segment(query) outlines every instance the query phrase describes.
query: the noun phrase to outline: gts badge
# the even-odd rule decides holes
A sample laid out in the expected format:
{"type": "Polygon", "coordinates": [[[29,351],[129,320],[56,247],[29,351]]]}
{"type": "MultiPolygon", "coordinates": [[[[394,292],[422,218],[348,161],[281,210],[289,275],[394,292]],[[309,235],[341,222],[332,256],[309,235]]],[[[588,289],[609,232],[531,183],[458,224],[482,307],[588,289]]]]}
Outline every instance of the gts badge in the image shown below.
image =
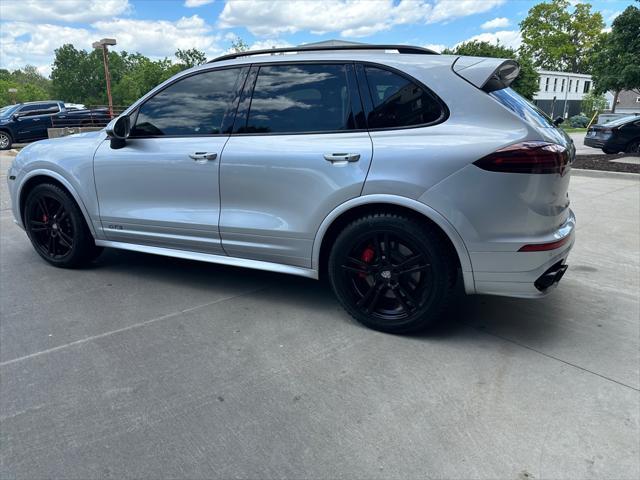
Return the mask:
{"type": "Polygon", "coordinates": [[[110,224],[106,227],[109,229],[116,230],[123,230],[123,226],[122,225],[110,224]]]}

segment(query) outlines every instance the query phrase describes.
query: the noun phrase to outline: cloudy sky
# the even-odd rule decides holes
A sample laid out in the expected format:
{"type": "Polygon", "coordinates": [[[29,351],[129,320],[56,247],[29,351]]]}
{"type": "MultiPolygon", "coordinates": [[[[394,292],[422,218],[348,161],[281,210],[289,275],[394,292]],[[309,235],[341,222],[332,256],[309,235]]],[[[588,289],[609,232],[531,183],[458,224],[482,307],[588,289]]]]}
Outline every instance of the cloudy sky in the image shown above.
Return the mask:
{"type": "MultiPolygon", "coordinates": [[[[225,52],[233,39],[239,36],[253,48],[295,45],[334,38],[374,43],[395,43],[419,45],[439,49],[470,39],[497,41],[509,46],[518,47],[520,40],[518,24],[537,1],[524,0],[221,0],[0,0],[0,67],[14,69],[29,64],[35,65],[45,74],[49,75],[54,49],[65,43],[70,43],[81,49],[90,49],[93,41],[106,37],[116,37],[119,49],[145,54],[153,58],[171,57],[177,48],[198,48],[212,57],[225,52]]],[[[592,0],[592,6],[603,14],[608,25],[633,0],[592,0]]]]}

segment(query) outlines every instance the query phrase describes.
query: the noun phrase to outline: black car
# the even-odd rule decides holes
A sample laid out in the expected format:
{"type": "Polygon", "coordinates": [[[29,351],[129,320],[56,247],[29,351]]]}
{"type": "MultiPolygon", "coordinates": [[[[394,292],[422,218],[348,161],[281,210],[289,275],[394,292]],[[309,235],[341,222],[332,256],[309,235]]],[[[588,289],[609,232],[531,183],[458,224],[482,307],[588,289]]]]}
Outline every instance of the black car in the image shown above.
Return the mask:
{"type": "Polygon", "coordinates": [[[633,115],[614,120],[605,124],[597,124],[590,127],[584,140],[586,146],[602,149],[604,153],[611,154],[622,152],[640,154],[640,115],[633,115]]]}
{"type": "Polygon", "coordinates": [[[0,150],[10,149],[13,143],[24,143],[48,138],[48,129],[57,126],[63,127],[68,126],[93,126],[100,127],[105,125],[112,118],[106,108],[94,109],[68,109],[61,100],[44,101],[21,103],[0,108],[0,150]]]}

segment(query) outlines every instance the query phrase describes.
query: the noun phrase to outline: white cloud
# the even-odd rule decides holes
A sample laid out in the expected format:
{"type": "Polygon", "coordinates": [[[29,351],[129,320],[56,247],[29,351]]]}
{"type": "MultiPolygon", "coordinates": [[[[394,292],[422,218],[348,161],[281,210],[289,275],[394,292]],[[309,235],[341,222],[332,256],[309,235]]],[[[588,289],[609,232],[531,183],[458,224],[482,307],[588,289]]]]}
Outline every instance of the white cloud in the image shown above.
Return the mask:
{"type": "Polygon", "coordinates": [[[396,25],[442,22],[487,11],[502,3],[506,0],[435,0],[435,3],[427,0],[401,0],[397,3],[393,0],[326,0],[321,2],[302,0],[283,0],[270,2],[258,0],[227,0],[219,18],[219,24],[221,28],[246,27],[253,35],[265,37],[276,37],[282,34],[290,34],[305,30],[315,34],[325,34],[329,32],[338,32],[345,37],[363,37],[389,29],[396,25]]]}
{"type": "Polygon", "coordinates": [[[0,13],[3,21],[22,21],[34,23],[42,22],[46,23],[59,22],[92,22],[100,19],[109,18],[130,12],[132,8],[127,0],[51,0],[47,1],[37,0],[2,0],[0,7],[0,13]]]}
{"type": "Polygon", "coordinates": [[[177,49],[198,48],[211,57],[221,54],[224,50],[219,44],[221,36],[214,34],[212,27],[196,14],[190,17],[183,17],[174,22],[163,20],[159,21],[126,19],[120,18],[95,22],[88,28],[75,28],[49,24],[34,24],[23,22],[13,22],[3,23],[0,38],[0,67],[12,69],[19,68],[27,64],[33,64],[48,75],[54,56],[54,50],[67,42],[79,49],[91,50],[91,42],[104,37],[116,38],[118,44],[114,49],[141,53],[152,58],[172,57],[177,49]]]}
{"type": "Polygon", "coordinates": [[[185,0],[184,5],[185,7],[190,8],[194,8],[209,4],[214,2],[214,0],[185,0]]]}
{"type": "Polygon", "coordinates": [[[423,47],[434,51],[439,53],[443,51],[443,50],[447,48],[447,46],[443,44],[425,44],[427,45],[423,45],[423,47]]]}
{"type": "Polygon", "coordinates": [[[486,12],[505,3],[507,0],[440,0],[435,5],[429,19],[429,23],[448,21],[456,18],[463,17],[486,12]]]}
{"type": "Polygon", "coordinates": [[[499,44],[503,46],[515,49],[519,48],[522,42],[520,31],[514,30],[504,30],[490,33],[489,32],[473,36],[462,42],[457,43],[455,47],[463,43],[472,41],[487,42],[493,44],[499,44]]]}
{"type": "Polygon", "coordinates": [[[486,22],[481,25],[481,28],[487,30],[491,30],[499,28],[504,28],[510,26],[510,22],[508,18],[504,17],[498,17],[486,22]]]}

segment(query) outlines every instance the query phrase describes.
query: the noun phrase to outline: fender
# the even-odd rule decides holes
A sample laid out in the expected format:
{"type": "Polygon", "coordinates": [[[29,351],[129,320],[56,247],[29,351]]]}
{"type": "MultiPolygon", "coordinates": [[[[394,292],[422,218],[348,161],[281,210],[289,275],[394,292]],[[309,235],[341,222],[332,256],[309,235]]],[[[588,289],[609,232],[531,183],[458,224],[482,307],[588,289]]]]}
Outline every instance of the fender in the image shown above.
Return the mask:
{"type": "Polygon", "coordinates": [[[338,206],[325,217],[314,238],[312,253],[312,269],[319,272],[320,251],[323,239],[328,229],[335,219],[343,213],[357,206],[375,203],[387,203],[408,208],[427,217],[441,228],[449,238],[454,246],[460,262],[466,294],[475,294],[475,286],[470,256],[462,238],[453,225],[449,222],[438,212],[427,205],[410,198],[386,194],[372,194],[354,198],[338,206]]]}
{"type": "MultiPolygon", "coordinates": [[[[96,238],[96,232],[86,207],[82,199],[78,194],[76,190],[70,182],[63,176],[57,172],[52,170],[39,168],[30,171],[22,177],[17,188],[16,198],[20,199],[22,194],[22,190],[27,181],[36,176],[47,176],[57,181],[63,185],[73,197],[80,209],[85,219],[87,225],[92,235],[96,238]]],[[[19,217],[17,221],[22,228],[24,229],[22,213],[18,204],[16,210],[18,211],[19,217]]]]}

